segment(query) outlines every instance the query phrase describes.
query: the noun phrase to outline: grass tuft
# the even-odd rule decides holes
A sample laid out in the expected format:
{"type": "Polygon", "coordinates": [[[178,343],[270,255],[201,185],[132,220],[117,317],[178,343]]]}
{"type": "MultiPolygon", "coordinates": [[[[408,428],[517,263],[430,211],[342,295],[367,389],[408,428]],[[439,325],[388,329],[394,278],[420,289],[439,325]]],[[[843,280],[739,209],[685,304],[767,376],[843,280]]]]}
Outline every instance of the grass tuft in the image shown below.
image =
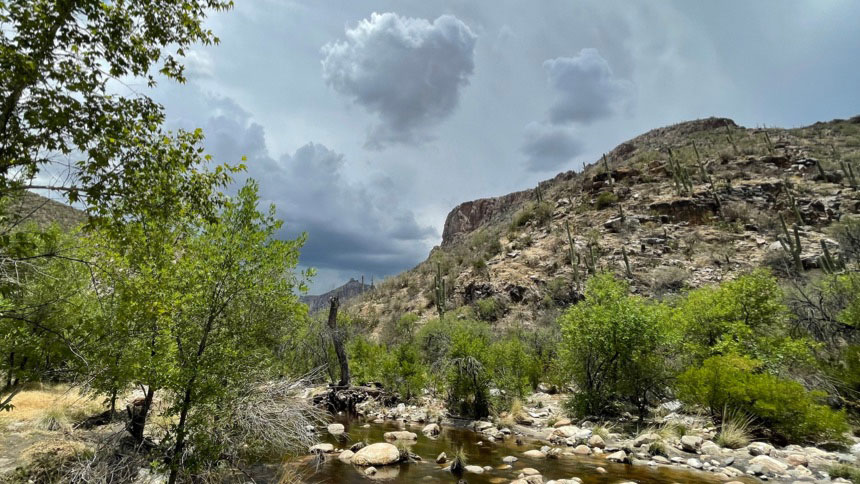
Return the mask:
{"type": "Polygon", "coordinates": [[[468,463],[467,456],[463,447],[461,446],[455,451],[451,462],[450,469],[453,474],[457,475],[461,475],[464,471],[465,467],[468,463]]]}
{"type": "Polygon", "coordinates": [[[828,468],[828,473],[832,479],[841,478],[846,479],[855,484],[860,484],[860,467],[858,467],[846,464],[838,464],[828,468]]]}
{"type": "Polygon", "coordinates": [[[752,417],[740,411],[727,410],[723,412],[723,419],[719,433],[716,439],[716,443],[721,446],[732,449],[737,449],[748,445],[752,438],[753,422],[754,422],[752,417]]]}

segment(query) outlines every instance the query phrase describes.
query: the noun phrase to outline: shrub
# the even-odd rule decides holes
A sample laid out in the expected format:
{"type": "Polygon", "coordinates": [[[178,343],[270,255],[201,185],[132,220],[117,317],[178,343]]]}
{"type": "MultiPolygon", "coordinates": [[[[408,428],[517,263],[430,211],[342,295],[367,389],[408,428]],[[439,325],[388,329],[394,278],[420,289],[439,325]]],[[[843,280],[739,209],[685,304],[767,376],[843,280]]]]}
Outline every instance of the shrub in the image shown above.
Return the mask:
{"type": "Polygon", "coordinates": [[[477,315],[482,320],[490,322],[495,321],[503,315],[505,310],[504,304],[496,299],[491,297],[481,299],[476,302],[477,315]]]}
{"type": "Polygon", "coordinates": [[[489,348],[489,362],[494,382],[497,388],[503,391],[504,400],[512,398],[523,398],[529,393],[530,381],[537,363],[533,356],[528,353],[527,348],[520,339],[516,337],[493,343],[489,348]]]}
{"type": "Polygon", "coordinates": [[[629,295],[627,284],[614,278],[610,273],[592,277],[586,285],[585,300],[567,310],[559,320],[563,335],[562,358],[579,390],[568,403],[568,409],[575,415],[603,415],[611,412],[614,403],[625,402],[634,404],[642,416],[649,400],[661,393],[669,376],[669,367],[664,357],[670,349],[668,328],[665,324],[665,307],[648,303],[639,297],[629,295]]]}
{"type": "Polygon", "coordinates": [[[553,206],[548,202],[542,202],[538,203],[532,202],[528,202],[514,214],[511,224],[511,229],[516,229],[521,227],[533,220],[538,224],[543,224],[550,220],[553,210],[553,206]]]}
{"type": "Polygon", "coordinates": [[[831,479],[843,478],[848,480],[855,484],[860,484],[860,467],[846,464],[838,464],[828,468],[828,473],[831,479]]]}
{"type": "Polygon", "coordinates": [[[595,208],[599,210],[605,208],[615,205],[618,200],[618,196],[611,192],[601,192],[595,200],[595,208]]]}
{"type": "Polygon", "coordinates": [[[688,272],[682,268],[673,266],[661,266],[654,269],[651,274],[650,281],[651,287],[658,293],[662,293],[668,291],[676,291],[682,289],[689,276],[688,272]]]}
{"type": "Polygon", "coordinates": [[[849,261],[860,261],[860,217],[846,215],[838,222],[832,225],[830,230],[833,236],[839,244],[841,254],[849,261]]]}
{"type": "Polygon", "coordinates": [[[678,377],[677,388],[679,397],[683,402],[704,406],[717,421],[723,419],[725,409],[734,409],[754,417],[777,436],[793,442],[832,440],[839,440],[848,427],[844,412],[835,411],[818,402],[826,395],[822,392],[809,392],[799,383],[786,380],[762,371],[762,364],[755,360],[735,355],[709,357],[700,367],[690,368],[678,377]]]}

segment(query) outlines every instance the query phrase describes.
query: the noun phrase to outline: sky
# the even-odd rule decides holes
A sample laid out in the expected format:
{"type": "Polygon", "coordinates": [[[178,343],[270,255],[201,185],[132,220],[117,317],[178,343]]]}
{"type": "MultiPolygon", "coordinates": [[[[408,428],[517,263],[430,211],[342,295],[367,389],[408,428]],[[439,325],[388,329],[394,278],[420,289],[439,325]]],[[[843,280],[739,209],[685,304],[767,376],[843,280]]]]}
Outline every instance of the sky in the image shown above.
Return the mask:
{"type": "Polygon", "coordinates": [[[160,82],[151,95],[165,106],[170,128],[204,128],[206,149],[217,162],[239,163],[245,155],[248,175],[259,182],[262,202],[275,204],[285,226],[280,235],[288,239],[307,232],[300,265],[317,269],[310,293],[323,293],[354,277],[379,280],[417,265],[440,240],[445,217],[460,202],[526,189],[562,171],[578,169],[628,139],[654,128],[701,117],[726,116],[745,126],[793,127],[860,114],[860,2],[849,0],[691,2],[687,1],[459,0],[336,1],[239,0],[232,11],[215,14],[206,22],[221,40],[219,46],[198,46],[187,54],[188,83],[160,82]]]}

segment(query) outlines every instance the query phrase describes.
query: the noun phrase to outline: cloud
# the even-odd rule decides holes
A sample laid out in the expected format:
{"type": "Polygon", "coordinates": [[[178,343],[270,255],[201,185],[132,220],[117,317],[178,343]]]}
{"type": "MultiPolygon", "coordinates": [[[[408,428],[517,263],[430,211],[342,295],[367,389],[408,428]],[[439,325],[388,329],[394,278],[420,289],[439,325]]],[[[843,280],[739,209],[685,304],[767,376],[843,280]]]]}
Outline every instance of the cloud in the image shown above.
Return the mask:
{"type": "Polygon", "coordinates": [[[208,95],[187,87],[182,98],[185,117],[174,117],[175,126],[193,127],[191,119],[203,120],[206,150],[219,162],[238,163],[242,156],[246,156],[247,173],[237,179],[237,186],[246,176],[259,181],[261,205],[276,204],[278,217],[286,222],[280,237],[292,238],[305,231],[309,237],[301,253],[302,266],[320,268],[328,279],[323,284],[314,284],[315,292],[322,292],[334,285],[337,278],[363,275],[381,277],[407,269],[426,256],[428,249],[439,240],[438,230],[419,223],[409,206],[408,193],[383,174],[360,181],[351,179],[348,173],[348,161],[344,155],[320,143],[307,143],[290,153],[273,156],[267,147],[265,130],[239,105],[230,98],[208,95]]]}
{"type": "Polygon", "coordinates": [[[362,19],[355,28],[345,30],[346,40],[326,44],[322,50],[324,57],[322,61],[323,78],[329,86],[378,116],[380,122],[371,128],[366,144],[368,148],[381,149],[390,144],[416,144],[426,141],[431,137],[424,131],[451,115],[458,103],[461,89],[468,84],[474,69],[474,51],[477,37],[467,25],[454,16],[444,15],[431,22],[424,19],[402,17],[394,13],[373,13],[369,19],[362,19]]]}
{"type": "Polygon", "coordinates": [[[528,158],[526,166],[528,170],[535,172],[549,171],[556,170],[584,151],[583,145],[568,128],[538,123],[530,123],[525,130],[525,140],[521,150],[528,158]]]}
{"type": "Polygon", "coordinates": [[[633,84],[629,81],[617,78],[613,74],[608,62],[593,47],[581,50],[575,57],[559,57],[545,61],[543,65],[547,73],[549,82],[556,92],[556,98],[549,111],[550,121],[556,124],[568,123],[572,122],[585,124],[608,117],[629,105],[633,95],[633,84]]]}

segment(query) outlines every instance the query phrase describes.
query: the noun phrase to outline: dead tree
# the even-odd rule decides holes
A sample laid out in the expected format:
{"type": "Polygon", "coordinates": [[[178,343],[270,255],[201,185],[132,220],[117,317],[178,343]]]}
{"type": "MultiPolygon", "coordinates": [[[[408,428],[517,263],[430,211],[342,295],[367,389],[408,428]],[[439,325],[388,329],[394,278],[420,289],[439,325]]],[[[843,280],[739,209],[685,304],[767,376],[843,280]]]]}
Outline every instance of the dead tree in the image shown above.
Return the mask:
{"type": "Polygon", "coordinates": [[[337,326],[337,314],[339,306],[339,298],[335,296],[330,298],[330,309],[328,319],[328,326],[330,330],[335,351],[339,362],[341,377],[340,381],[338,385],[344,387],[350,385],[350,375],[348,361],[341,333],[337,326]]]}

